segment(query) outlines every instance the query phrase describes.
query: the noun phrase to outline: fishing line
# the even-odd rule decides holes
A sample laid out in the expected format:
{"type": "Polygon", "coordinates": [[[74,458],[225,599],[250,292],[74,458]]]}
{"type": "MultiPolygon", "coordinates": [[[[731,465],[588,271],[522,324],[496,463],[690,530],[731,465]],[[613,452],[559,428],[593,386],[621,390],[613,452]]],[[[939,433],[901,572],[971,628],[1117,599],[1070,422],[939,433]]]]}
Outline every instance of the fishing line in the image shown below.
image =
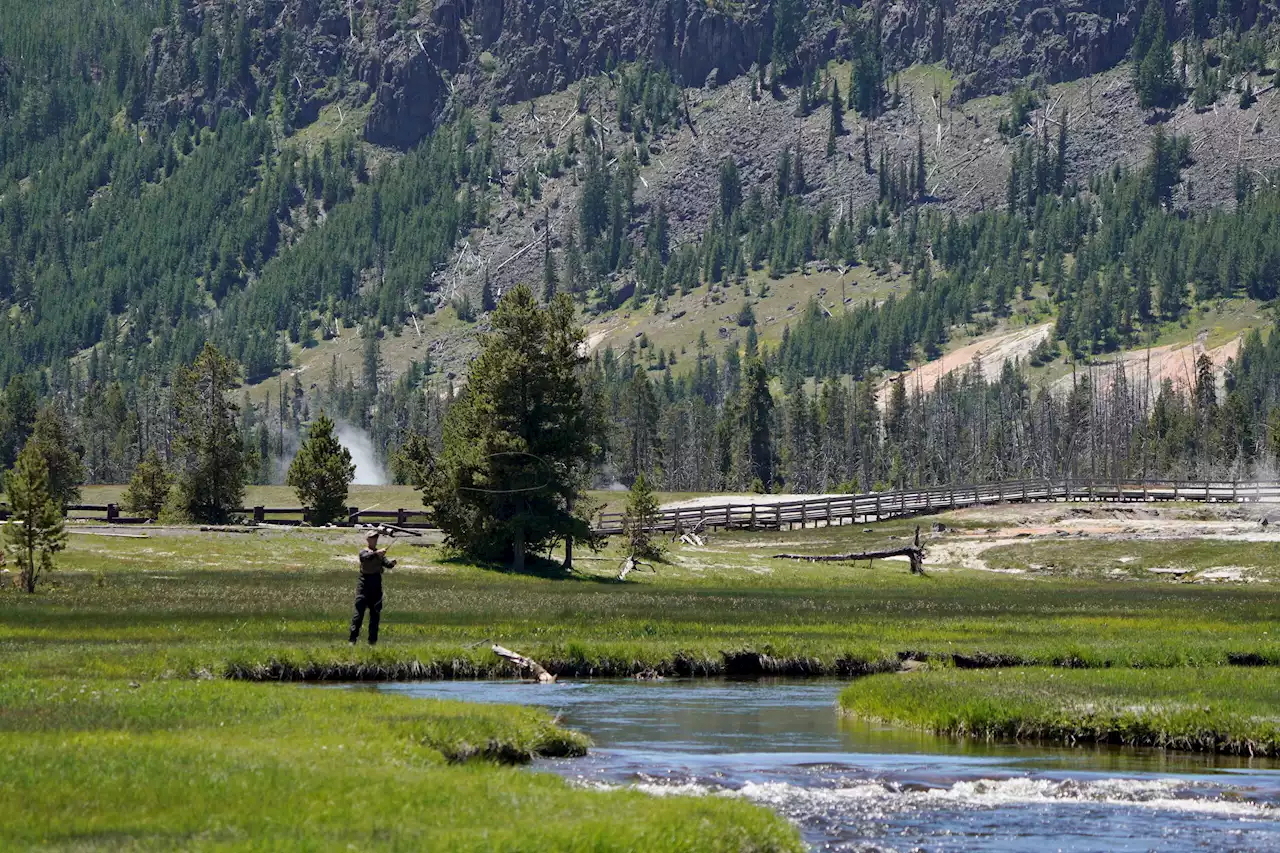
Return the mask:
{"type": "Polygon", "coordinates": [[[540,491],[550,486],[552,482],[550,475],[551,467],[550,463],[542,457],[536,454],[524,451],[504,451],[485,455],[484,459],[491,459],[504,456],[518,456],[531,458],[539,462],[548,473],[547,479],[541,484],[535,486],[510,489],[492,489],[477,487],[457,486],[458,491],[468,491],[489,494],[516,494],[540,491]]]}

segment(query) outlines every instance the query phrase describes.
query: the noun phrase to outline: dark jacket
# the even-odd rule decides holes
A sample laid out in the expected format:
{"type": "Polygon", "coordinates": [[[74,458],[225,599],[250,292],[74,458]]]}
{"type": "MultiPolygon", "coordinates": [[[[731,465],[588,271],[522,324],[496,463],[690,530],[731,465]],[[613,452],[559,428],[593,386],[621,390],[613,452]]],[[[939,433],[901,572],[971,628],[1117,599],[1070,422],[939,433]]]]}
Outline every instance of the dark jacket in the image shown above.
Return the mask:
{"type": "Polygon", "coordinates": [[[376,549],[362,548],[359,554],[360,571],[362,575],[381,575],[385,569],[395,568],[396,562],[387,558],[384,554],[380,554],[376,549]]]}

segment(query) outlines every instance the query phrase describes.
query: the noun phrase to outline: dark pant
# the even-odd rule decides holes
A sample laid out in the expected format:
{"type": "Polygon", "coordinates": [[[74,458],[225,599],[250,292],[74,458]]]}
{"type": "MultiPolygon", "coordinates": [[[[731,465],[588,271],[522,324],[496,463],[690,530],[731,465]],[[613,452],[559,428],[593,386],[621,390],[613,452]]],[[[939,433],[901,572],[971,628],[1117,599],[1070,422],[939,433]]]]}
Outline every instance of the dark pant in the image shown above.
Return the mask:
{"type": "Polygon", "coordinates": [[[365,612],[369,610],[369,623],[368,640],[370,645],[377,644],[380,616],[383,604],[382,578],[381,574],[361,574],[356,587],[355,607],[350,626],[350,641],[354,643],[358,639],[365,612]]]}

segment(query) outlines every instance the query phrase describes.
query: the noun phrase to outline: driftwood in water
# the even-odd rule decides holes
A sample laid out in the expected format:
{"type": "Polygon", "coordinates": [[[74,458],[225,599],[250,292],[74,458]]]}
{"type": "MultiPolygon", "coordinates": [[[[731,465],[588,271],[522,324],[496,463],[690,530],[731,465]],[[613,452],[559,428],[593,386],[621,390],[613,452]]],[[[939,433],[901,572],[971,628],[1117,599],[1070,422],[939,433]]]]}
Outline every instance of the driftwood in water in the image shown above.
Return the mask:
{"type": "Polygon", "coordinates": [[[537,662],[516,652],[496,644],[490,646],[495,654],[517,665],[522,672],[528,672],[541,683],[553,683],[557,679],[537,662]]]}
{"type": "Polygon", "coordinates": [[[923,566],[924,550],[920,544],[919,528],[917,526],[913,543],[904,547],[834,555],[812,555],[778,554],[773,556],[774,559],[788,559],[815,562],[849,562],[865,560],[884,559],[894,557],[905,556],[909,558],[911,573],[916,574],[924,574],[923,566]]]}

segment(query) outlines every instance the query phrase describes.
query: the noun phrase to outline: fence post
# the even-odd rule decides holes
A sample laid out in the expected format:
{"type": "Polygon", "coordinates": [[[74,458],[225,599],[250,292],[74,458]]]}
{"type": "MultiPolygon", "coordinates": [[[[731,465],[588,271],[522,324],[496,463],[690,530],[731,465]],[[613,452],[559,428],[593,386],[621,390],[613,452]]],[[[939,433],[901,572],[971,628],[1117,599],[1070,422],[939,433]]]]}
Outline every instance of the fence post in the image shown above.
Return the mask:
{"type": "Polygon", "coordinates": [[[116,522],[120,515],[118,506],[114,503],[109,503],[106,508],[106,518],[108,523],[116,522]]]}
{"type": "Polygon", "coordinates": [[[881,495],[878,493],[876,493],[875,508],[875,513],[876,521],[879,521],[881,517],[881,495]]]}
{"type": "Polygon", "coordinates": [[[404,526],[407,522],[407,511],[403,508],[397,508],[397,526],[404,526]]]}
{"type": "Polygon", "coordinates": [[[257,524],[261,524],[265,522],[265,508],[260,505],[253,507],[253,521],[257,524]]]}
{"type": "Polygon", "coordinates": [[[750,520],[750,529],[754,531],[756,529],[757,511],[757,506],[753,500],[751,505],[750,520]]]}
{"type": "Polygon", "coordinates": [[[358,507],[351,506],[353,507],[348,507],[348,523],[353,524],[357,524],[359,521],[359,511],[358,507]]]}

